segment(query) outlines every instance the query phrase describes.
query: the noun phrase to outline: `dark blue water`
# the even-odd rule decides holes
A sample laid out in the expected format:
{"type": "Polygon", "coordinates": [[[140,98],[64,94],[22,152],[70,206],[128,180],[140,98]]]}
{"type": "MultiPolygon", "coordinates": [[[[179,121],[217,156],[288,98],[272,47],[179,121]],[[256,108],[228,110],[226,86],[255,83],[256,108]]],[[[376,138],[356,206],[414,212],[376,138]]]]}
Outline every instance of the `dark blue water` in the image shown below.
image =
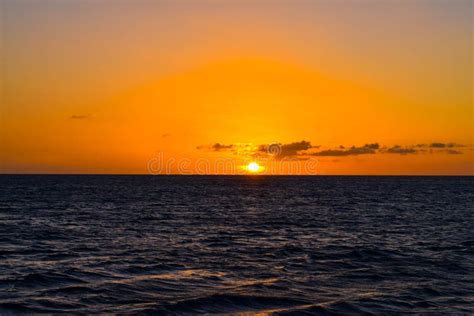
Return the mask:
{"type": "Polygon", "coordinates": [[[397,314],[401,313],[474,314],[474,177],[244,177],[58,176],[0,176],[0,314],[44,312],[186,314],[203,313],[348,314],[397,314]]]}

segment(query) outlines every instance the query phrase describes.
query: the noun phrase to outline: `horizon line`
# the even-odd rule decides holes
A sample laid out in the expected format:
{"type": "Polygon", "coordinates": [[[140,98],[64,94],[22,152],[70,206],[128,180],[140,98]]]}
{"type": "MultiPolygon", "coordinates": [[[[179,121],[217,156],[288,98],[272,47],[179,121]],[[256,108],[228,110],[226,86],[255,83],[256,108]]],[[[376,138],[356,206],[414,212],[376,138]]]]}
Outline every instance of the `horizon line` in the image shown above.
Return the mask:
{"type": "Polygon", "coordinates": [[[310,174],[306,175],[302,174],[159,174],[133,173],[0,173],[0,176],[139,176],[162,177],[170,176],[177,177],[175,176],[194,177],[218,177],[222,176],[227,177],[301,177],[474,177],[474,174],[323,174],[310,174]]]}

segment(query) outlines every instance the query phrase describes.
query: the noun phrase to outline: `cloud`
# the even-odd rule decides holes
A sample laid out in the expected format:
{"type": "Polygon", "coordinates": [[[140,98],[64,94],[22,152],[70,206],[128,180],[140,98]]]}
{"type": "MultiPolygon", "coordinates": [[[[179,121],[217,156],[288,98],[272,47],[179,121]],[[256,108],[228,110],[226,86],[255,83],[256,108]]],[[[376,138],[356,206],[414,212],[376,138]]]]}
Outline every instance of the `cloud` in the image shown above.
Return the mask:
{"type": "Polygon", "coordinates": [[[202,145],[195,147],[198,149],[204,150],[219,151],[223,151],[232,149],[235,146],[232,144],[226,145],[218,143],[214,143],[213,145],[202,145]]]}
{"type": "Polygon", "coordinates": [[[280,154],[278,154],[276,158],[281,159],[287,157],[297,156],[300,151],[304,151],[309,149],[313,147],[312,146],[310,142],[306,141],[302,140],[304,141],[289,143],[291,144],[285,144],[281,145],[281,150],[280,154]]]}
{"type": "MultiPolygon", "coordinates": [[[[377,143],[370,143],[360,147],[353,146],[347,149],[333,149],[325,150],[318,152],[312,153],[309,155],[316,156],[329,156],[327,157],[336,156],[347,156],[358,155],[371,154],[375,154],[380,147],[381,146],[377,143]]],[[[339,146],[339,148],[343,147],[344,146],[339,146]]]]}
{"type": "Polygon", "coordinates": [[[221,144],[219,143],[215,143],[212,147],[213,150],[218,151],[229,149],[230,149],[234,146],[232,144],[228,145],[221,144]]]}
{"type": "Polygon", "coordinates": [[[453,143],[447,143],[435,142],[430,144],[418,144],[411,146],[407,146],[403,147],[399,145],[394,146],[385,150],[381,151],[381,153],[386,153],[399,154],[403,155],[410,154],[426,153],[431,154],[441,153],[454,154],[463,154],[461,151],[452,149],[452,148],[463,147],[467,147],[464,145],[453,143]],[[428,152],[425,148],[431,149],[428,152]]]}
{"type": "Polygon", "coordinates": [[[461,147],[465,147],[465,145],[458,144],[454,143],[446,143],[434,142],[429,145],[430,148],[448,148],[461,147]]]}
{"type": "Polygon", "coordinates": [[[398,145],[396,145],[390,148],[389,148],[385,151],[384,152],[388,153],[405,155],[408,154],[414,154],[418,153],[418,151],[412,148],[405,147],[405,148],[402,147],[398,145]]]}
{"type": "Polygon", "coordinates": [[[301,140],[303,141],[285,144],[277,143],[271,144],[267,144],[258,146],[258,151],[267,153],[274,156],[277,159],[283,159],[289,157],[293,157],[301,155],[301,151],[305,151],[311,148],[317,148],[320,146],[312,146],[309,141],[301,140]]]}
{"type": "Polygon", "coordinates": [[[169,133],[165,133],[161,135],[163,137],[161,138],[166,138],[171,136],[171,134],[169,133]]]}
{"type": "Polygon", "coordinates": [[[431,143],[429,147],[432,148],[445,148],[446,146],[446,144],[442,143],[431,143]]]}
{"type": "Polygon", "coordinates": [[[446,150],[446,153],[449,154],[453,155],[464,154],[460,151],[451,149],[446,150]]]}
{"type": "Polygon", "coordinates": [[[72,115],[68,118],[70,119],[77,120],[81,120],[88,119],[92,116],[88,114],[86,115],[72,115]]]}
{"type": "Polygon", "coordinates": [[[380,145],[377,143],[371,143],[373,144],[368,144],[364,145],[363,149],[364,148],[368,148],[373,149],[375,150],[380,148],[380,145]]]}

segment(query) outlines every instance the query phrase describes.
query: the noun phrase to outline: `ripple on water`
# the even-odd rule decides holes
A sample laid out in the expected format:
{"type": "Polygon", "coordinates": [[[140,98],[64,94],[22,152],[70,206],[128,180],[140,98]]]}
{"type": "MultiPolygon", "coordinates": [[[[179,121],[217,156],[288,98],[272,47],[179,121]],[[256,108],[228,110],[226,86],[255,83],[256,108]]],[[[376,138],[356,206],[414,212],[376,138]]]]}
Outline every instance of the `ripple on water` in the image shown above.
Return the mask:
{"type": "Polygon", "coordinates": [[[474,193],[474,179],[469,177],[172,177],[110,176],[0,176],[0,313],[104,313],[187,314],[191,313],[336,314],[399,314],[410,313],[473,314],[472,301],[474,290],[474,241],[472,237],[474,193]]]}

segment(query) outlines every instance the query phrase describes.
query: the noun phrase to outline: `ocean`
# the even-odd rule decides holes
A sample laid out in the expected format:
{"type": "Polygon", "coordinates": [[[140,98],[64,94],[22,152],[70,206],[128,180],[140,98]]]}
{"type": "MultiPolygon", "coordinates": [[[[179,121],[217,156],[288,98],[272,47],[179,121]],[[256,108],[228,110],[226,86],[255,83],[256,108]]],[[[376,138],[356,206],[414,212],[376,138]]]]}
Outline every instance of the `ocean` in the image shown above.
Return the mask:
{"type": "Polygon", "coordinates": [[[35,313],[212,314],[273,314],[277,315],[404,314],[474,314],[474,177],[380,177],[202,176],[150,176],[2,175],[0,179],[0,314],[35,313]]]}

